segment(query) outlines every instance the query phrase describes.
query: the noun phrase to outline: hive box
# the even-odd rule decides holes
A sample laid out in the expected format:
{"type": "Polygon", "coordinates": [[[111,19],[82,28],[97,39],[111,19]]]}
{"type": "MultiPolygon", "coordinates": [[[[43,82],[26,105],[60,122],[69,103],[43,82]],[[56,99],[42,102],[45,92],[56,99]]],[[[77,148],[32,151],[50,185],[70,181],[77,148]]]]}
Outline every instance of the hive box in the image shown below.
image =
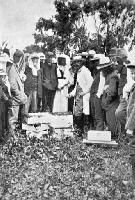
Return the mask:
{"type": "Polygon", "coordinates": [[[111,132],[109,131],[102,131],[90,130],[89,132],[88,130],[87,140],[90,141],[99,141],[110,142],[111,140],[111,132]]]}
{"type": "Polygon", "coordinates": [[[49,124],[54,128],[69,128],[73,126],[73,116],[70,114],[59,114],[43,113],[29,113],[29,117],[27,119],[27,123],[28,125],[37,124],[49,124]]]}

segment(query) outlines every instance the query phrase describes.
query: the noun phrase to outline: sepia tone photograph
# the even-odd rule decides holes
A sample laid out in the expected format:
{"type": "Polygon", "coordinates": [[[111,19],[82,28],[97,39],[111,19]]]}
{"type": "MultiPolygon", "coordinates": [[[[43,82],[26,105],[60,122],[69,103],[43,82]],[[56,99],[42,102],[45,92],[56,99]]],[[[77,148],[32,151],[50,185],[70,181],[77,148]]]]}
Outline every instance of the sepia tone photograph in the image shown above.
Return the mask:
{"type": "Polygon", "coordinates": [[[135,0],[16,0],[0,0],[0,200],[135,200],[135,195],[135,0]]]}

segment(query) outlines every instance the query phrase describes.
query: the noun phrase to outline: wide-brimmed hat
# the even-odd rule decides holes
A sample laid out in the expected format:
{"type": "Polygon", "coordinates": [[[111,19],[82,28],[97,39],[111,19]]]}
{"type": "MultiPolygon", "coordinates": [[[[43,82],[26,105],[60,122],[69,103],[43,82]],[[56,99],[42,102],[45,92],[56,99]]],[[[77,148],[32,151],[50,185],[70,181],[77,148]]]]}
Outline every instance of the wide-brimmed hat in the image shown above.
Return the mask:
{"type": "Polygon", "coordinates": [[[100,54],[97,56],[99,59],[99,66],[98,64],[97,69],[102,69],[108,67],[112,65],[112,63],[109,58],[110,57],[106,57],[104,54],[100,54]],[[100,56],[99,57],[99,55],[100,55],[100,56]]]}
{"type": "Polygon", "coordinates": [[[82,58],[87,58],[88,57],[88,53],[87,52],[83,52],[77,55],[82,56],[82,58]]]}
{"type": "Polygon", "coordinates": [[[86,61],[86,59],[82,58],[83,57],[79,55],[74,57],[73,58],[71,62],[73,63],[82,62],[86,61]]]}
{"type": "Polygon", "coordinates": [[[94,54],[93,58],[90,59],[90,61],[95,61],[100,60],[101,57],[105,55],[102,54],[94,54]]]}
{"type": "Polygon", "coordinates": [[[95,56],[96,52],[93,50],[89,50],[88,55],[95,56]]]}
{"type": "Polygon", "coordinates": [[[109,57],[114,57],[122,59],[126,64],[129,64],[130,62],[128,58],[128,54],[127,51],[123,48],[113,48],[110,50],[109,57]]]}

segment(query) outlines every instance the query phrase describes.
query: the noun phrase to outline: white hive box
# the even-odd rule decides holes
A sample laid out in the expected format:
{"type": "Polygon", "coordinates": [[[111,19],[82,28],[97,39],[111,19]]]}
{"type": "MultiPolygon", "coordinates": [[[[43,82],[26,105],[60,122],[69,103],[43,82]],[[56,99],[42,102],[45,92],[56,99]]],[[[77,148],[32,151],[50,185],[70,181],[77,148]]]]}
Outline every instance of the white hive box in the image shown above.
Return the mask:
{"type": "Polygon", "coordinates": [[[73,126],[73,116],[71,114],[67,114],[66,116],[66,114],[60,115],[48,113],[29,113],[29,117],[27,119],[27,123],[28,125],[39,124],[49,124],[54,128],[68,128],[73,126]]]}
{"type": "Polygon", "coordinates": [[[111,140],[111,132],[109,131],[102,131],[90,130],[89,132],[88,130],[88,134],[87,137],[88,141],[99,141],[110,142],[111,140]]]}

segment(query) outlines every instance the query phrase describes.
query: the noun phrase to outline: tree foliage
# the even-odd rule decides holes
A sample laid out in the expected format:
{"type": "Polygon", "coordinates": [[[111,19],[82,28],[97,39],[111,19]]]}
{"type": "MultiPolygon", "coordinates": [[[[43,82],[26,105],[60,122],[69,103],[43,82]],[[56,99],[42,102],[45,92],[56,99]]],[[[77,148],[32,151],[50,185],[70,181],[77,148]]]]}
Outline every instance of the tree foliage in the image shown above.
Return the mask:
{"type": "Polygon", "coordinates": [[[98,0],[94,1],[85,1],[83,9],[84,13],[88,16],[90,14],[95,17],[96,14],[98,13],[100,24],[97,28],[97,37],[98,39],[98,35],[102,35],[103,41],[104,51],[107,55],[108,54],[110,49],[111,48],[115,46],[119,47],[123,47],[128,41],[128,37],[132,37],[134,33],[135,7],[132,0],[131,1],[127,1],[121,0],[120,1],[114,0],[98,0]]]}
{"type": "MultiPolygon", "coordinates": [[[[43,51],[49,50],[53,50],[57,49],[63,52],[70,48],[79,51],[85,51],[89,48],[93,48],[99,53],[104,53],[108,54],[111,47],[122,47],[129,42],[129,38],[131,38],[134,45],[135,41],[134,37],[135,17],[135,5],[132,0],[131,1],[125,0],[88,0],[80,0],[76,1],[62,0],[55,0],[54,2],[56,13],[51,19],[45,19],[41,17],[36,24],[36,30],[39,32],[34,35],[36,43],[40,42],[44,43],[43,47],[43,51]],[[93,35],[88,34],[88,27],[86,27],[86,21],[90,16],[93,17],[95,23],[96,33],[93,35]],[[50,37],[47,33],[48,30],[52,30],[53,33],[50,37]]],[[[89,29],[91,29],[91,24],[89,24],[89,29]]]]}
{"type": "Polygon", "coordinates": [[[27,53],[32,54],[30,53],[37,52],[37,53],[41,52],[41,47],[40,49],[39,45],[33,44],[35,45],[30,45],[25,47],[24,52],[27,53]]]}
{"type": "Polygon", "coordinates": [[[82,11],[82,10],[79,3],[78,5],[78,2],[69,2],[65,3],[65,1],[61,1],[55,0],[54,4],[56,9],[56,14],[53,19],[45,20],[47,19],[41,18],[39,19],[36,25],[36,30],[38,30],[39,34],[35,34],[35,41],[37,42],[41,41],[45,44],[44,46],[44,50],[46,49],[50,49],[50,45],[52,50],[56,48],[61,51],[66,51],[69,47],[70,46],[74,46],[74,42],[76,47],[80,48],[80,41],[85,40],[85,44],[87,40],[88,42],[88,37],[85,30],[84,26],[80,25],[80,28],[77,23],[81,19],[82,11]],[[48,35],[46,35],[46,31],[50,30],[51,28],[54,34],[48,39],[48,35]],[[81,36],[79,33],[81,30],[81,36]]]}

